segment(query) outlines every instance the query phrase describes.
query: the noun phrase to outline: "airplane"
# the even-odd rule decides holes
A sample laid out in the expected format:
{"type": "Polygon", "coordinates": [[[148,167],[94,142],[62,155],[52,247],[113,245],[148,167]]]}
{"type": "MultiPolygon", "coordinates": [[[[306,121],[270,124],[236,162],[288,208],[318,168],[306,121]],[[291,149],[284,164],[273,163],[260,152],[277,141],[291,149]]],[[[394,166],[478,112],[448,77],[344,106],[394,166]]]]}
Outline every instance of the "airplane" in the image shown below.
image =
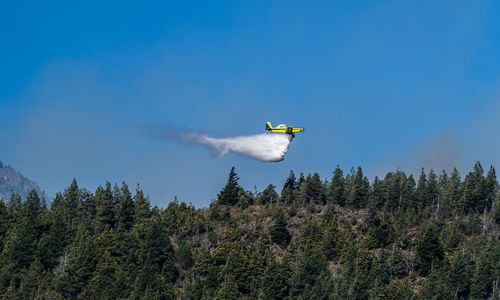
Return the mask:
{"type": "Polygon", "coordinates": [[[294,136],[295,138],[295,133],[301,132],[305,130],[302,128],[295,127],[291,126],[287,126],[286,124],[281,124],[273,128],[270,122],[266,122],[266,129],[267,133],[272,132],[278,133],[282,133],[291,134],[293,138],[294,136]]]}

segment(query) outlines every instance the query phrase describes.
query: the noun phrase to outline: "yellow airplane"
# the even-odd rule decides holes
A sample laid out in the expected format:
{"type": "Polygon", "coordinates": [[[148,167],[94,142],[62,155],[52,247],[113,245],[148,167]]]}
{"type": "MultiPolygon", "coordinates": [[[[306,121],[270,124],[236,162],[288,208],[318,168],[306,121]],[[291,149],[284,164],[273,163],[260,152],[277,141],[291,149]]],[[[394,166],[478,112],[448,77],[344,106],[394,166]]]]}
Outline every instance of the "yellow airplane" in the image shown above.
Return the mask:
{"type": "Polygon", "coordinates": [[[266,122],[266,131],[268,132],[283,133],[290,134],[294,137],[295,135],[293,134],[304,131],[304,130],[305,129],[296,127],[290,126],[285,125],[287,124],[281,124],[273,128],[270,122],[266,122]]]}

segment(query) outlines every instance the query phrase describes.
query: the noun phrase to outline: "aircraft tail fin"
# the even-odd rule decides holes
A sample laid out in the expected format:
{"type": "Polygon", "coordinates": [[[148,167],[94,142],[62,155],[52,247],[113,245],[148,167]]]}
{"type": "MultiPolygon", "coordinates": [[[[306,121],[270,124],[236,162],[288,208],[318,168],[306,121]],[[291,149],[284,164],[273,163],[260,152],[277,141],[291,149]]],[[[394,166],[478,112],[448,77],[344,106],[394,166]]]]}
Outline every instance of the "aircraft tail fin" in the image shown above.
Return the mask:
{"type": "Polygon", "coordinates": [[[266,130],[271,130],[272,128],[271,123],[270,122],[266,122],[266,130]]]}

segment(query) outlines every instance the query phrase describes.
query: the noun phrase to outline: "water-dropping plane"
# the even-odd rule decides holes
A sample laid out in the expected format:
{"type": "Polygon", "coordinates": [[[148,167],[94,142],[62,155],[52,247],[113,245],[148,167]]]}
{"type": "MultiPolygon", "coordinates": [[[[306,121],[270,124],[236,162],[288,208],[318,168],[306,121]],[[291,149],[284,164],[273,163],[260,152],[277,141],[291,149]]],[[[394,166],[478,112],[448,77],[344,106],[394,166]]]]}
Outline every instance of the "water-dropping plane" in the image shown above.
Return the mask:
{"type": "Polygon", "coordinates": [[[296,127],[290,126],[285,125],[287,124],[281,124],[273,128],[270,122],[266,122],[266,130],[269,134],[269,132],[279,133],[283,133],[292,135],[292,137],[294,137],[296,133],[304,131],[304,130],[305,129],[296,127]]]}

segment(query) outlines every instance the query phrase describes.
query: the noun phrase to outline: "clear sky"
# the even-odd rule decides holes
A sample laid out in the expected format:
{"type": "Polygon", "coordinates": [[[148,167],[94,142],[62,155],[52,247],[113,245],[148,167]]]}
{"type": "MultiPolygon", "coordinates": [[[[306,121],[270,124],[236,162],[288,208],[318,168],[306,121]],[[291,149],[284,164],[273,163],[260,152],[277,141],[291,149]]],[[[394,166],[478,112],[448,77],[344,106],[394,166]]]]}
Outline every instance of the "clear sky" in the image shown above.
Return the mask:
{"type": "Polygon", "coordinates": [[[397,168],[414,173],[422,166],[438,170],[456,166],[463,172],[470,170],[477,159],[486,167],[500,163],[500,93],[500,1],[116,1],[8,1],[0,4],[0,159],[36,182],[50,195],[63,190],[75,176],[81,186],[93,190],[107,180],[119,183],[126,181],[132,189],[139,183],[155,205],[164,206],[176,196],[199,207],[209,204],[226,182],[230,167],[234,165],[244,188],[263,190],[270,182],[280,188],[291,169],[298,173],[319,172],[323,178],[330,178],[337,163],[345,170],[360,165],[371,178],[397,168]],[[232,154],[221,158],[213,158],[207,149],[144,137],[136,128],[142,124],[186,129],[221,137],[262,133],[267,122],[304,126],[307,131],[294,140],[284,161],[277,163],[264,163],[232,154]]]}

